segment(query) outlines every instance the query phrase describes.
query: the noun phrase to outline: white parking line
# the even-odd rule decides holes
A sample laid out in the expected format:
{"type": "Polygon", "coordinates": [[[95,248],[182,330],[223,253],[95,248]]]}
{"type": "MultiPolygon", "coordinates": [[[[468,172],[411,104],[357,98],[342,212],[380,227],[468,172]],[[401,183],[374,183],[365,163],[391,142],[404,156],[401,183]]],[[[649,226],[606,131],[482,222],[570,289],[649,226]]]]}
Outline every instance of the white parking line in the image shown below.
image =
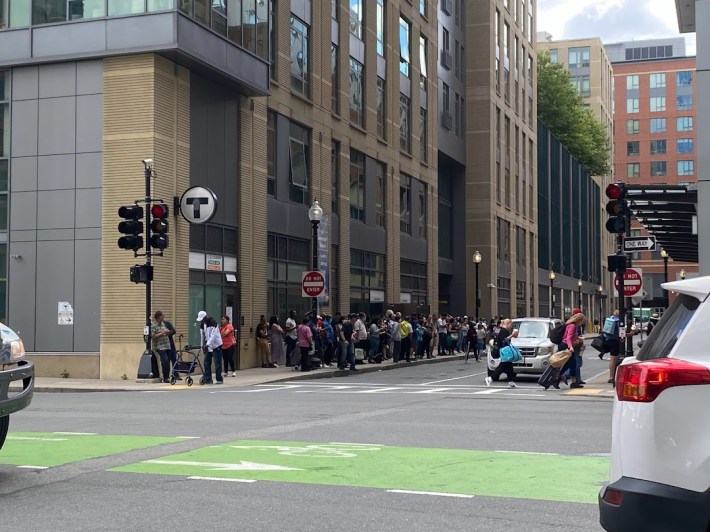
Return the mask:
{"type": "Polygon", "coordinates": [[[393,489],[386,491],[390,493],[406,494],[417,495],[440,496],[444,497],[467,498],[474,498],[474,495],[460,494],[451,493],[433,492],[420,491],[406,490],[402,490],[393,489]]]}
{"type": "Polygon", "coordinates": [[[189,480],[200,480],[217,481],[228,482],[249,483],[253,483],[257,480],[247,479],[222,478],[216,477],[207,477],[195,476],[191,476],[186,478],[189,480]]]}

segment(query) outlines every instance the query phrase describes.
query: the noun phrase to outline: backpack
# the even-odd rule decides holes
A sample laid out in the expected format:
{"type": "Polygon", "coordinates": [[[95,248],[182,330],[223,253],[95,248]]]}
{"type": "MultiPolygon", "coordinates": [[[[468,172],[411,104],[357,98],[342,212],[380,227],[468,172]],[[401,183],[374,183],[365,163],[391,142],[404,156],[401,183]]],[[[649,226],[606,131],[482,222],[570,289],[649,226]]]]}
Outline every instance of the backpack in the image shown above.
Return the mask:
{"type": "Polygon", "coordinates": [[[559,345],[563,341],[566,325],[565,323],[560,323],[550,330],[548,337],[553,344],[559,345]]]}

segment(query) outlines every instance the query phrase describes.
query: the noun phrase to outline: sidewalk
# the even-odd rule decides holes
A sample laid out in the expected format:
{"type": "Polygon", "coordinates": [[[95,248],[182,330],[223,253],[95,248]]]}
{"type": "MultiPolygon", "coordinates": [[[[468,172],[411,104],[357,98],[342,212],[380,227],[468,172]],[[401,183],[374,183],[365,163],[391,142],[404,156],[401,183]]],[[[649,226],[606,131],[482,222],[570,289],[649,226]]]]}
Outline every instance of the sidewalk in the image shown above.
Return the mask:
{"type": "MultiPolygon", "coordinates": [[[[265,368],[253,368],[237,371],[237,377],[224,376],[224,384],[216,386],[224,388],[234,388],[269,383],[298,380],[333,378],[387,370],[391,370],[425,364],[439,363],[464,359],[464,355],[454,355],[418,360],[410,363],[404,362],[393,363],[389,360],[379,364],[359,364],[356,371],[340,370],[336,367],[322,368],[308,372],[294,372],[291,367],[265,368]]],[[[108,392],[131,391],[168,391],[172,389],[189,389],[185,383],[185,375],[181,374],[182,380],[173,385],[164,383],[140,382],[134,380],[83,379],[40,377],[35,378],[34,392],[108,392]]],[[[199,375],[193,375],[194,383],[191,388],[201,388],[199,375]]],[[[19,385],[13,385],[10,389],[20,389],[19,385]]],[[[470,360],[474,360],[472,354],[470,360]]],[[[206,385],[211,387],[216,385],[206,385]]]]}

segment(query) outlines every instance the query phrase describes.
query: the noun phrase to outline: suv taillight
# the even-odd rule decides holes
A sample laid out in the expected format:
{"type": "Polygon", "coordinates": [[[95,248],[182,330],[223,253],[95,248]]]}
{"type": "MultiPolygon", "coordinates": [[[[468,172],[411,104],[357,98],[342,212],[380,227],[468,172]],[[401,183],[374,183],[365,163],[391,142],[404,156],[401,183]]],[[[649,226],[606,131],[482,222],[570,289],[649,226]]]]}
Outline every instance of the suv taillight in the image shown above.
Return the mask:
{"type": "Polygon", "coordinates": [[[652,402],[666,389],[677,386],[698,385],[710,384],[710,369],[701,365],[675,359],[665,358],[620,366],[617,371],[616,384],[617,397],[620,401],[643,402],[652,402]]]}

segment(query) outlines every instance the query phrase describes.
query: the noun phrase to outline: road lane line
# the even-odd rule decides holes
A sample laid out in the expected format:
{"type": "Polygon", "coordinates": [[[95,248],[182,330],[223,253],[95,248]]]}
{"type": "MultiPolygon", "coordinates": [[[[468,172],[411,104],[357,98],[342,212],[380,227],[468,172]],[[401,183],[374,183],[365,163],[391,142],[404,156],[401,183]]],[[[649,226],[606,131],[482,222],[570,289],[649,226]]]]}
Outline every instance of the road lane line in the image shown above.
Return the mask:
{"type": "Polygon", "coordinates": [[[487,372],[482,372],[478,373],[462,376],[434,381],[429,382],[420,384],[422,386],[431,385],[449,381],[456,380],[473,377],[477,376],[482,375],[487,372]]]}
{"type": "Polygon", "coordinates": [[[498,393],[503,391],[507,389],[505,388],[496,388],[494,389],[488,389],[477,392],[472,393],[474,394],[478,394],[482,395],[498,393]]]}
{"type": "Polygon", "coordinates": [[[433,389],[421,390],[416,391],[413,393],[424,394],[429,394],[445,392],[449,390],[449,388],[431,388],[433,389]]]}
{"type": "Polygon", "coordinates": [[[218,481],[227,482],[250,483],[254,483],[258,481],[251,479],[241,479],[227,478],[209,477],[195,476],[191,476],[186,478],[189,480],[199,480],[218,481]]]}
{"type": "Polygon", "coordinates": [[[68,438],[58,438],[36,437],[29,437],[15,436],[9,435],[5,438],[8,440],[27,441],[46,441],[59,442],[68,441],[68,438]]]}
{"type": "Polygon", "coordinates": [[[422,491],[404,490],[400,490],[393,489],[386,491],[390,493],[407,494],[417,495],[440,496],[447,497],[464,498],[468,498],[470,499],[475,497],[474,495],[458,494],[452,493],[432,492],[422,491]]]}
{"type": "Polygon", "coordinates": [[[366,394],[368,394],[384,392],[396,390],[400,390],[402,388],[396,387],[386,387],[382,388],[378,388],[363,390],[358,391],[357,393],[366,394]]]}
{"type": "Polygon", "coordinates": [[[54,432],[51,434],[62,435],[82,435],[93,436],[97,435],[97,433],[83,432],[54,432]]]}
{"type": "Polygon", "coordinates": [[[46,466],[26,465],[19,465],[18,468],[29,469],[34,469],[41,470],[48,469],[50,468],[46,466]]]}
{"type": "Polygon", "coordinates": [[[496,450],[493,452],[499,453],[516,454],[535,455],[556,456],[560,456],[559,453],[538,452],[530,451],[526,451],[504,450],[496,450]]]}

